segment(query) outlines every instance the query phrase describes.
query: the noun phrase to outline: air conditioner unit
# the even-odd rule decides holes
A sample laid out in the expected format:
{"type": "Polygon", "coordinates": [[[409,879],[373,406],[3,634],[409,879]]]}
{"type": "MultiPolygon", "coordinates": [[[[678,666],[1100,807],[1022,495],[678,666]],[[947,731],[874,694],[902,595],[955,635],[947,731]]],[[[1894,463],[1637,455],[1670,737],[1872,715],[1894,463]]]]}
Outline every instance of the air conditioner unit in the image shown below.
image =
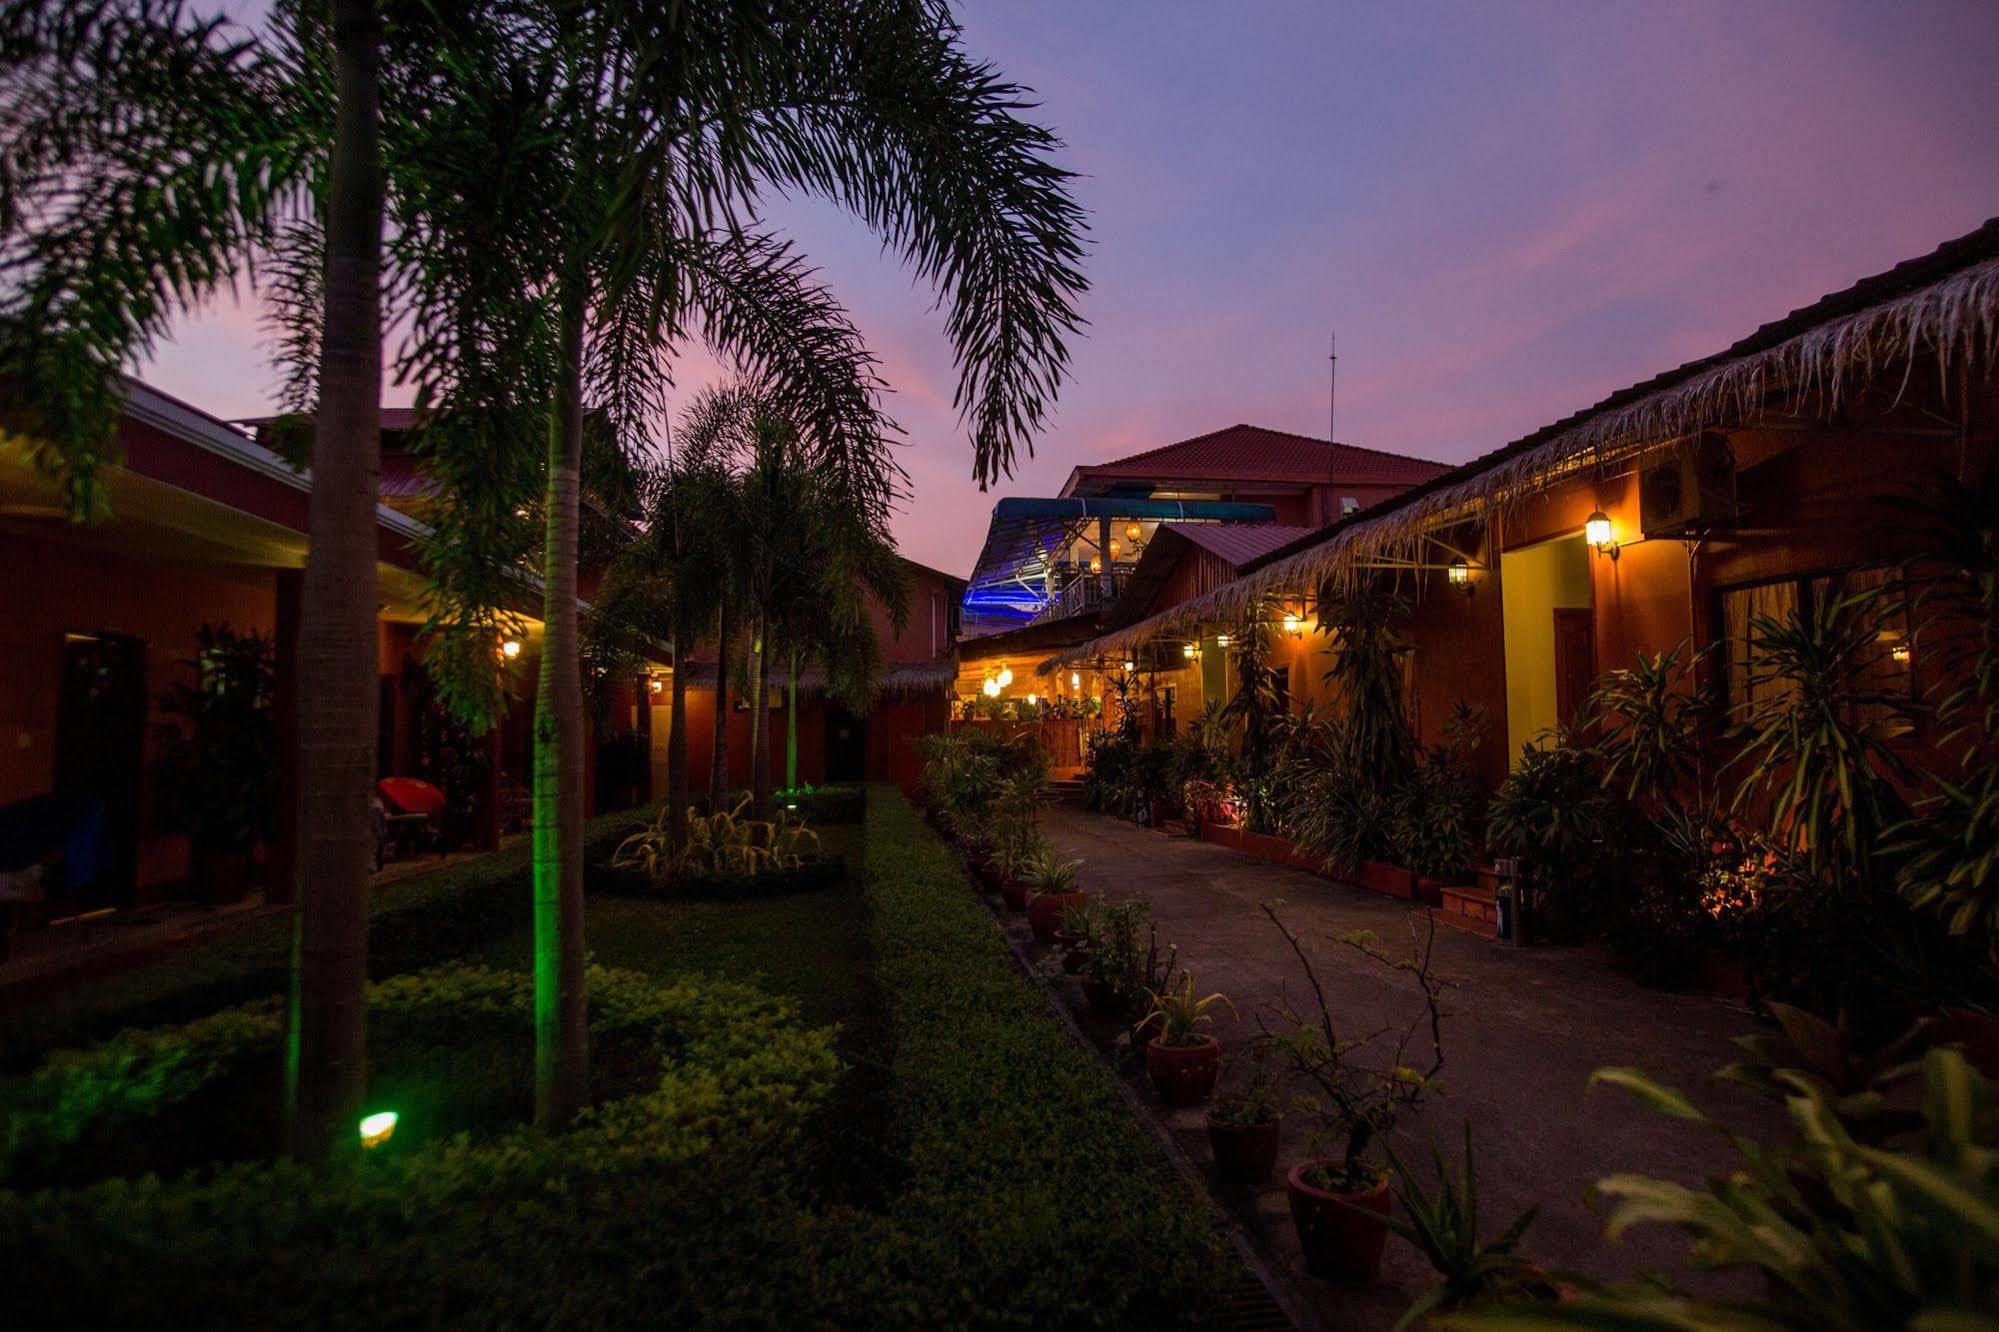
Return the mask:
{"type": "Polygon", "coordinates": [[[1733,451],[1726,437],[1716,432],[1706,432],[1678,444],[1669,455],[1645,466],[1640,475],[1640,525],[1644,536],[1670,538],[1693,536],[1733,525],[1737,519],[1736,473],[1733,451]]]}

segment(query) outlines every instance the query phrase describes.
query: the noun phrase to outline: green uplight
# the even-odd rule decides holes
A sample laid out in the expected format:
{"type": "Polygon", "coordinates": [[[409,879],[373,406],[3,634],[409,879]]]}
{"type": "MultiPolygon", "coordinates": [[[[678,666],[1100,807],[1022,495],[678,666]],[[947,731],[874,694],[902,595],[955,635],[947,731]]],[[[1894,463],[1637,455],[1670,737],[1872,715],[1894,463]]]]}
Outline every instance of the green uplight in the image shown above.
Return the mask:
{"type": "Polygon", "coordinates": [[[386,1143],[394,1133],[399,1117],[395,1111],[381,1111],[366,1116],[360,1121],[359,1130],[361,1144],[364,1149],[372,1149],[386,1143]]]}

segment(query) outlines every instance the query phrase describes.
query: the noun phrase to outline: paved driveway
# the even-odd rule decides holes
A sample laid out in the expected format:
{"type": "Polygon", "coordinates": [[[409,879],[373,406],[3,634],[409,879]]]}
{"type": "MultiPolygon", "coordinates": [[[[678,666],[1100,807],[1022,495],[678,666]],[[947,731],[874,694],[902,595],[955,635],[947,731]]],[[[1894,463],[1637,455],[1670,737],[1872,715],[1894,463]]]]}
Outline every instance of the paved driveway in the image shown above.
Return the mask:
{"type": "MultiPolygon", "coordinates": [[[[1481,1221],[1493,1233],[1532,1203],[1543,1207],[1526,1246],[1543,1265],[1613,1275],[1675,1265],[1683,1249],[1676,1235],[1652,1227],[1630,1234],[1615,1247],[1602,1243],[1602,1214],[1588,1202],[1592,1182],[1610,1172],[1635,1170],[1695,1183],[1730,1160],[1712,1133],[1644,1110],[1611,1088],[1585,1096],[1587,1075],[1601,1065],[1636,1065],[1689,1092],[1703,1107],[1747,1123],[1772,1123],[1775,1109],[1708,1076],[1735,1054],[1730,1037],[1756,1028],[1753,1017],[1717,999],[1647,990],[1573,948],[1514,949],[1439,927],[1434,944],[1434,970],[1458,984],[1446,1000],[1444,1093],[1402,1126],[1397,1147],[1427,1158],[1426,1136],[1435,1132],[1455,1158],[1466,1120],[1474,1130],[1481,1176],[1481,1221]]],[[[1151,899],[1162,943],[1176,943],[1201,992],[1224,990],[1242,1012],[1240,1024],[1223,1012],[1216,1025],[1226,1059],[1256,1034],[1255,1010],[1281,997],[1306,1000],[1302,970],[1257,904],[1278,898],[1290,928],[1302,935],[1337,1016],[1356,1032],[1408,1021],[1416,1011],[1414,983],[1330,941],[1334,935],[1369,927],[1392,954],[1412,947],[1409,906],[1310,874],[1257,861],[1234,851],[1063,806],[1047,813],[1043,832],[1064,857],[1084,858],[1083,885],[1116,898],[1136,893],[1151,899]]],[[[1280,1175],[1305,1154],[1306,1125],[1289,1120],[1279,1176],[1251,1197],[1214,1176],[1200,1110],[1162,1111],[1184,1149],[1304,1286],[1333,1326],[1386,1326],[1431,1278],[1422,1256],[1392,1237],[1384,1264],[1384,1289],[1356,1293],[1303,1277],[1280,1175]]],[[[1080,1005],[1079,985],[1063,983],[1071,999],[1080,1005]]]]}

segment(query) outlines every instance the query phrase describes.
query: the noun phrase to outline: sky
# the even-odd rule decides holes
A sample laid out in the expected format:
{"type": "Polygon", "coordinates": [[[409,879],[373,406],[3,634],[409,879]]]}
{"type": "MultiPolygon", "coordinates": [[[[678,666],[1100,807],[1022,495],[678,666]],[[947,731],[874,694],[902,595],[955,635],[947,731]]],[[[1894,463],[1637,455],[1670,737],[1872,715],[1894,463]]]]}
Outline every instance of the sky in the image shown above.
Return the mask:
{"type": "MultiPolygon", "coordinates": [[[[889,383],[911,489],[894,528],[906,556],[963,575],[975,561],[995,497],[1056,494],[1070,470],[1244,421],[1323,437],[1328,429],[1328,334],[1338,332],[1337,435],[1346,442],[1457,463],[1680,363],[1718,350],[1767,321],[1999,216],[1999,0],[1727,0],[1301,4],[990,0],[961,8],[967,49],[1035,92],[1090,221],[1084,335],[1072,345],[1072,375],[1030,457],[987,494],[970,479],[970,445],[951,405],[956,374],[936,297],[859,225],[815,201],[775,200],[767,218],[794,236],[852,311],[889,383]]],[[[156,386],[226,418],[265,411],[275,384],[252,302],[222,304],[183,323],[140,372],[156,386]]],[[[715,372],[698,353],[680,376],[689,391],[715,372]]]]}

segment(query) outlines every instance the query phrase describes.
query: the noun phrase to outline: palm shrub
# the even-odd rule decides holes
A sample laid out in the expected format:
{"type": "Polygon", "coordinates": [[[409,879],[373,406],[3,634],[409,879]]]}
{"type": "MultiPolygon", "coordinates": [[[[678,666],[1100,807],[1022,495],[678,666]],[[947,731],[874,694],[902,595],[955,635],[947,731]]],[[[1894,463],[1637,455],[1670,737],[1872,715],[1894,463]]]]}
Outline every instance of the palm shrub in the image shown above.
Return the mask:
{"type": "Polygon", "coordinates": [[[1500,1302],[1543,1302],[1553,1299],[1554,1289],[1520,1251],[1521,1240],[1540,1210],[1534,1206],[1519,1216],[1496,1238],[1482,1237],[1478,1212],[1478,1176],[1469,1121],[1464,1128],[1464,1155],[1456,1172],[1449,1167],[1433,1141],[1431,1147],[1435,1191],[1390,1148],[1384,1148],[1403,1216],[1389,1215],[1383,1223],[1424,1255],[1441,1280],[1411,1303],[1393,1328],[1397,1332],[1435,1314],[1500,1302]]]}
{"type": "Polygon", "coordinates": [[[1521,755],[1493,797],[1487,812],[1487,845],[1495,854],[1525,858],[1527,878],[1537,891],[1542,918],[1559,937],[1578,937],[1593,910],[1592,891],[1608,858],[1607,845],[1620,824],[1620,812],[1603,779],[1599,752],[1573,726],[1543,732],[1521,748],[1521,755]]]}
{"type": "Polygon", "coordinates": [[[1405,784],[1396,796],[1392,837],[1398,862],[1419,874],[1449,882],[1458,882],[1469,872],[1478,840],[1482,798],[1469,758],[1481,741],[1484,725],[1482,711],[1460,699],[1446,725],[1444,742],[1421,751],[1405,784]]]}
{"type": "Polygon", "coordinates": [[[1334,690],[1343,724],[1338,735],[1348,761],[1391,788],[1404,780],[1410,766],[1413,746],[1403,688],[1402,659],[1407,649],[1396,633],[1395,625],[1409,614],[1410,604],[1381,576],[1356,576],[1344,585],[1328,584],[1320,593],[1318,631],[1333,637],[1333,663],[1323,679],[1334,690]]]}
{"type": "Polygon", "coordinates": [[[1694,676],[1704,652],[1693,652],[1690,637],[1663,652],[1649,656],[1641,651],[1632,666],[1604,673],[1593,685],[1589,706],[1597,728],[1605,782],[1621,787],[1627,801],[1671,806],[1680,804],[1684,793],[1697,786],[1704,707],[1694,676]]]}

